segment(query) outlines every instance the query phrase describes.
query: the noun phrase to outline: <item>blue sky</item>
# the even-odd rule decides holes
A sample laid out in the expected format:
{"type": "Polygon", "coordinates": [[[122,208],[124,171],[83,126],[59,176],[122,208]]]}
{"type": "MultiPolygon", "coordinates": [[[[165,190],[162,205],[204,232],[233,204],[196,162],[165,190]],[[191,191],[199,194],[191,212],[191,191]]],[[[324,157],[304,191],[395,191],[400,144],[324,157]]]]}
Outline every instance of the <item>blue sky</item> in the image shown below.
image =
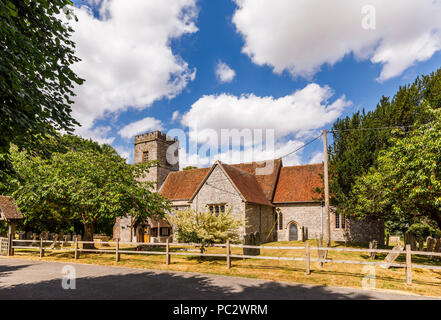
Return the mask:
{"type": "MultiPolygon", "coordinates": [[[[164,132],[177,127],[188,131],[185,120],[200,121],[200,126],[216,130],[238,128],[276,129],[276,148],[284,154],[295,149],[319,133],[321,129],[331,127],[336,118],[345,116],[363,108],[368,111],[373,109],[382,95],[390,96],[402,85],[412,82],[416,76],[434,71],[441,65],[439,22],[440,3],[422,0],[417,3],[425,22],[419,30],[413,30],[407,39],[400,30],[419,21],[408,21],[409,14],[415,11],[416,1],[390,1],[405,7],[401,9],[375,1],[375,29],[363,31],[360,25],[367,16],[358,11],[366,4],[362,1],[335,12],[348,22],[337,22],[327,25],[316,25],[315,19],[325,20],[334,14],[329,8],[315,9],[320,0],[310,0],[311,7],[305,6],[301,9],[289,4],[283,7],[283,1],[263,1],[258,7],[249,0],[240,1],[218,0],[212,1],[170,0],[164,1],[164,8],[156,1],[147,0],[129,2],[120,0],[96,1],[74,1],[79,22],[75,25],[78,54],[84,61],[75,71],[86,80],[85,88],[79,88],[73,115],[84,125],[77,133],[112,145],[132,162],[134,123],[147,118],[145,131],[160,127],[164,132]],[[221,61],[231,69],[235,76],[223,82],[216,75],[216,68],[221,61]],[[395,20],[389,25],[384,21],[393,14],[395,20]],[[142,30],[147,30],[152,33],[145,37],[142,30]],[[265,103],[264,109],[259,108],[258,103],[265,103]],[[172,121],[173,113],[180,115],[172,121]],[[94,10],[88,13],[86,6],[94,10]],[[343,34],[351,28],[356,30],[343,34]],[[139,52],[132,55],[134,48],[139,52]]],[[[318,141],[285,161],[287,165],[320,161],[322,142],[318,141]]],[[[206,165],[187,159],[184,164],[206,165]]],[[[244,150],[247,146],[233,146],[234,150],[244,150]]]]}

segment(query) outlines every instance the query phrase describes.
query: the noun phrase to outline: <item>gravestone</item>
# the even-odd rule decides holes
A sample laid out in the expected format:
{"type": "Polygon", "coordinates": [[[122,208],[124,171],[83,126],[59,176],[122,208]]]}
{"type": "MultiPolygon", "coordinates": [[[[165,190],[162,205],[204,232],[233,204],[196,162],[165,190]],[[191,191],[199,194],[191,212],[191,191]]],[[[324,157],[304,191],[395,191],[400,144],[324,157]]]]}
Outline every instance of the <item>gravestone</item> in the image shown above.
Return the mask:
{"type": "Polygon", "coordinates": [[[33,238],[32,237],[33,233],[30,231],[28,231],[25,236],[25,239],[28,240],[32,240],[33,238]]]}
{"type": "Polygon", "coordinates": [[[389,269],[391,264],[392,263],[397,259],[400,254],[404,249],[401,245],[402,244],[398,244],[391,250],[394,252],[390,252],[386,257],[382,265],[380,266],[384,269],[389,269]]]}
{"type": "Polygon", "coordinates": [[[402,240],[400,240],[400,236],[390,236],[390,243],[398,243],[402,240]]]}
{"type": "Polygon", "coordinates": [[[424,238],[420,237],[419,240],[418,251],[424,251],[424,238]]]}
{"type": "MultiPolygon", "coordinates": [[[[245,245],[256,246],[260,246],[260,235],[257,231],[256,233],[251,233],[244,236],[245,244],[245,245]]],[[[243,254],[246,255],[260,255],[260,249],[252,248],[243,248],[243,254]]]]}
{"type": "Polygon", "coordinates": [[[64,235],[63,238],[63,247],[68,247],[71,245],[68,243],[69,239],[68,235],[64,235]]]}
{"type": "Polygon", "coordinates": [[[42,231],[40,235],[42,240],[49,240],[49,233],[46,231],[42,231]]]}
{"type": "MultiPolygon", "coordinates": [[[[378,241],[376,240],[374,240],[369,243],[369,249],[377,249],[378,247],[378,241]]],[[[376,252],[370,252],[370,259],[375,260],[376,256],[376,252]]]]}
{"type": "Polygon", "coordinates": [[[430,236],[428,236],[426,241],[427,245],[426,251],[428,252],[432,252],[433,251],[434,239],[430,236]]]}
{"type": "Polygon", "coordinates": [[[50,247],[52,249],[59,249],[61,247],[59,241],[58,242],[59,236],[58,234],[54,234],[53,238],[53,242],[50,247]]]}
{"type": "Polygon", "coordinates": [[[33,242],[32,240],[32,246],[39,246],[39,242],[37,240],[37,235],[38,234],[34,233],[33,232],[32,237],[33,242]]]}
{"type": "MultiPolygon", "coordinates": [[[[441,239],[437,238],[439,239],[436,239],[434,247],[433,252],[438,253],[441,251],[441,239]]],[[[434,258],[437,260],[439,260],[439,257],[434,258]]]]}
{"type": "Polygon", "coordinates": [[[417,250],[416,239],[414,235],[409,231],[407,231],[404,236],[404,239],[405,245],[408,244],[411,246],[411,250],[414,251],[416,251],[417,250]]]}
{"type": "Polygon", "coordinates": [[[302,226],[302,240],[303,242],[307,241],[309,237],[308,232],[308,228],[304,226],[302,226]]]}

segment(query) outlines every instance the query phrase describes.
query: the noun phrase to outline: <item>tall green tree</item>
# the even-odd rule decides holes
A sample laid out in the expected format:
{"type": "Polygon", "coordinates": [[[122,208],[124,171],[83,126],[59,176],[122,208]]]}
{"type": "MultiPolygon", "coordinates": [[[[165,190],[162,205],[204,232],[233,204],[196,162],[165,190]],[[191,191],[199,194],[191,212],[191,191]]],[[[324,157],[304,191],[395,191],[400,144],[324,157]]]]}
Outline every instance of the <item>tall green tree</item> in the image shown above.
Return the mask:
{"type": "Polygon", "coordinates": [[[49,221],[53,220],[63,223],[72,224],[76,221],[80,221],[84,228],[83,239],[88,242],[93,240],[94,229],[97,224],[109,222],[113,224],[116,218],[129,214],[143,220],[148,217],[162,217],[168,208],[168,201],[152,191],[152,183],[145,180],[150,164],[146,163],[133,166],[126,163],[112,147],[79,138],[66,137],[61,140],[72,143],[66,152],[54,152],[50,158],[32,155],[25,151],[20,151],[15,147],[12,152],[12,156],[14,168],[17,173],[16,177],[11,180],[14,190],[13,195],[26,218],[25,223],[34,224],[43,217],[43,221],[49,221]]]}
{"type": "Polygon", "coordinates": [[[35,149],[41,148],[41,141],[61,130],[71,132],[77,123],[71,116],[71,107],[74,94],[73,89],[75,84],[81,84],[82,80],[72,71],[71,65],[80,60],[73,54],[75,46],[70,37],[73,30],[62,21],[63,14],[67,18],[75,18],[66,8],[73,3],[68,0],[26,0],[20,1],[0,0],[0,154],[0,164],[2,171],[12,169],[7,157],[11,142],[20,148],[35,149]]]}
{"type": "Polygon", "coordinates": [[[351,193],[352,206],[357,216],[374,215],[382,217],[389,221],[401,220],[406,222],[408,227],[417,224],[425,223],[430,227],[441,230],[441,109],[433,110],[423,103],[422,107],[432,114],[434,121],[417,128],[407,133],[397,133],[397,137],[389,139],[391,146],[379,154],[376,166],[371,168],[367,174],[357,178],[351,193]]]}
{"type": "Polygon", "coordinates": [[[375,128],[403,126],[405,132],[411,131],[416,123],[422,124],[431,121],[432,114],[426,112],[421,102],[425,100],[432,109],[441,109],[441,68],[434,73],[416,79],[412,84],[400,87],[393,98],[383,97],[378,104],[375,110],[367,113],[363,111],[354,113],[353,115],[336,121],[333,126],[333,136],[332,143],[329,149],[330,161],[330,181],[331,201],[340,213],[351,215],[353,211],[352,191],[357,179],[367,173],[371,168],[376,166],[379,153],[391,146],[391,140],[397,133],[390,129],[369,130],[375,128]]]}

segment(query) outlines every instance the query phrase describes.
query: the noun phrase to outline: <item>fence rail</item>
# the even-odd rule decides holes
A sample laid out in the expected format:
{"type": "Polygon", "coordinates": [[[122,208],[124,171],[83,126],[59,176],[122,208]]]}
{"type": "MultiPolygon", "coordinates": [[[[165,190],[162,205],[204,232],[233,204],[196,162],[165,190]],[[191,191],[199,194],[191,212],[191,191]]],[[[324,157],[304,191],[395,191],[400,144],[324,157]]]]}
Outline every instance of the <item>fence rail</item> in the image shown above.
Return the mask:
{"type": "Polygon", "coordinates": [[[226,244],[214,244],[209,247],[225,248],[226,252],[222,254],[218,253],[188,252],[178,252],[170,251],[170,246],[189,247],[200,247],[203,245],[196,243],[175,243],[171,242],[159,243],[125,242],[115,241],[65,241],[43,240],[13,240],[13,249],[24,249],[39,250],[40,257],[44,257],[45,251],[50,251],[73,252],[76,260],[81,252],[115,254],[115,258],[116,262],[120,261],[121,254],[129,254],[162,255],[166,255],[166,264],[170,264],[170,256],[190,256],[221,257],[226,258],[227,266],[229,270],[232,266],[230,258],[266,260],[293,261],[305,261],[306,267],[306,274],[310,275],[310,262],[327,263],[384,266],[405,268],[406,274],[406,282],[409,286],[412,282],[412,269],[420,269],[441,270],[441,266],[430,265],[412,264],[412,255],[416,255],[436,257],[441,257],[441,253],[435,252],[411,251],[410,245],[406,245],[405,250],[370,249],[348,248],[320,247],[311,247],[307,241],[304,246],[299,247],[289,246],[260,246],[236,244],[230,244],[228,240],[226,244]],[[324,252],[328,251],[345,252],[386,253],[393,253],[406,256],[406,263],[370,261],[342,260],[328,259],[324,252]],[[282,257],[239,254],[231,254],[231,248],[253,249],[266,250],[305,250],[305,257],[282,257]],[[132,248],[139,248],[140,246],[159,247],[165,247],[165,251],[133,250],[128,250],[120,245],[131,246],[132,248]],[[85,244],[105,245],[109,246],[113,244],[114,248],[105,249],[97,248],[84,248],[85,244]],[[319,254],[319,258],[311,258],[310,251],[315,249],[319,254]],[[44,245],[48,243],[53,245],[49,247],[44,245]],[[30,245],[21,245],[28,242],[30,245]],[[78,246],[83,244],[83,249],[78,246]],[[67,249],[67,245],[73,245],[67,249]],[[20,245],[14,245],[15,242],[20,245]]]}

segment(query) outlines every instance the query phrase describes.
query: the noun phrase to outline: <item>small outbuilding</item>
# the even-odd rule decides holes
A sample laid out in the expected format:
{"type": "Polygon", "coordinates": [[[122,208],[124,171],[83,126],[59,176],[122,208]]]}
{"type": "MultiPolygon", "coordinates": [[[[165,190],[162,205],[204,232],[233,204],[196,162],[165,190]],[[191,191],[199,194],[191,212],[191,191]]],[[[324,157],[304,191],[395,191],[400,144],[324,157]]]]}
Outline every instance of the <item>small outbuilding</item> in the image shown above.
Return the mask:
{"type": "Polygon", "coordinates": [[[8,254],[12,256],[12,243],[15,231],[15,226],[18,221],[24,219],[23,215],[15,204],[14,198],[6,196],[0,196],[0,220],[5,220],[8,225],[8,254]]]}

